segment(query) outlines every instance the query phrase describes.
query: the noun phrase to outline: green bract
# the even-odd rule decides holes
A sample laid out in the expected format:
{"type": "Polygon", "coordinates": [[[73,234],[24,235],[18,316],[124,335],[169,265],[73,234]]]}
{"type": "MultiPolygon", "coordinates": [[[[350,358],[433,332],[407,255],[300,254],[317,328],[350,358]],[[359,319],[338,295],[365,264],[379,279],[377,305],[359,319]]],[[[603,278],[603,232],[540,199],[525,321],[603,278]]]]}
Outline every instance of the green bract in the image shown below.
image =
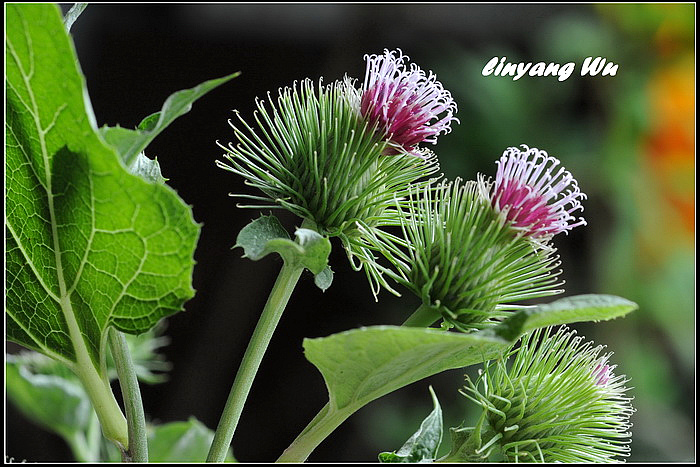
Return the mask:
{"type": "Polygon", "coordinates": [[[503,358],[488,365],[475,383],[469,381],[464,395],[484,408],[482,416],[475,429],[457,429],[453,433],[453,450],[447,459],[456,460],[500,459],[509,462],[605,462],[618,461],[629,453],[630,431],[629,418],[634,411],[626,394],[626,379],[623,375],[613,376],[607,362],[609,355],[601,355],[602,346],[594,346],[563,326],[550,336],[551,328],[536,331],[523,338],[519,347],[505,354],[515,356],[509,368],[503,358]]]}
{"type": "Polygon", "coordinates": [[[401,237],[382,231],[364,232],[369,245],[384,255],[393,265],[392,269],[382,268],[384,273],[419,296],[425,305],[439,312],[448,324],[466,332],[503,315],[502,311],[521,308],[510,303],[526,299],[553,295],[562,292],[557,289],[558,259],[553,248],[542,248],[511,230],[507,222],[492,209],[475,182],[462,183],[457,180],[432,187],[425,186],[415,188],[407,202],[396,203],[395,213],[403,233],[401,237]]]}
{"type": "Polygon", "coordinates": [[[277,218],[271,215],[261,217],[251,222],[240,231],[234,246],[243,248],[245,257],[257,261],[273,252],[280,254],[286,264],[297,265],[307,269],[315,275],[315,282],[324,292],[332,282],[333,274],[327,263],[331,248],[330,241],[313,230],[302,228],[297,229],[295,233],[296,241],[292,241],[277,218]]]}
{"type": "MultiPolygon", "coordinates": [[[[236,195],[259,202],[253,208],[283,208],[313,223],[320,235],[340,237],[350,257],[357,256],[362,263],[372,263],[374,258],[358,238],[358,224],[369,230],[385,221],[387,207],[408,194],[408,185],[438,171],[437,159],[432,155],[425,159],[407,154],[385,155],[388,143],[359,114],[359,93],[348,79],[317,88],[309,79],[282,90],[275,104],[258,101],[255,117],[259,129],[255,130],[239,116],[242,129],[232,124],[238,143],[225,146],[227,163],[217,161],[217,166],[245,177],[247,184],[259,188],[265,196],[236,195]]],[[[379,275],[372,269],[369,273],[375,278],[379,275]]]]}

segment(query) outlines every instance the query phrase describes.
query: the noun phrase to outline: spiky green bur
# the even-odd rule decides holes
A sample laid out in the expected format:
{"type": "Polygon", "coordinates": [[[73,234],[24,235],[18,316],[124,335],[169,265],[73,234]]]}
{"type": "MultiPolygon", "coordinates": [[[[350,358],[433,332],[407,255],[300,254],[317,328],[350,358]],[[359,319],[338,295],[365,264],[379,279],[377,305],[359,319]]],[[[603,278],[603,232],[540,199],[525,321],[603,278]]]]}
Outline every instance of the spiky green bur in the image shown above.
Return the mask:
{"type": "Polygon", "coordinates": [[[239,116],[240,126],[232,125],[237,141],[224,147],[228,163],[217,161],[218,166],[244,177],[247,184],[259,188],[265,196],[235,195],[257,201],[253,208],[283,208],[314,223],[320,234],[341,237],[348,252],[367,259],[372,259],[358,240],[357,222],[370,229],[383,221],[387,207],[406,195],[409,185],[437,171],[437,159],[433,156],[425,159],[407,154],[383,155],[388,145],[359,113],[359,94],[349,80],[315,88],[311,80],[306,80],[289,88],[282,89],[275,103],[268,94],[269,104],[258,100],[255,116],[257,128],[253,128],[239,116]]]}
{"type": "Polygon", "coordinates": [[[629,418],[634,411],[625,385],[628,381],[624,375],[615,376],[607,362],[610,354],[601,355],[604,346],[595,346],[564,326],[551,335],[551,328],[540,329],[523,338],[519,347],[504,354],[515,357],[509,367],[503,359],[488,364],[475,383],[469,380],[463,394],[483,408],[482,416],[468,443],[472,448],[461,452],[473,459],[499,458],[507,462],[607,462],[618,461],[628,455],[631,436],[629,418]]]}
{"type": "Polygon", "coordinates": [[[488,325],[495,319],[503,317],[503,311],[520,308],[512,302],[560,293],[556,267],[560,264],[553,248],[542,248],[509,228],[508,222],[494,211],[476,183],[459,181],[444,182],[434,187],[418,187],[412,192],[408,201],[396,204],[396,217],[403,232],[403,238],[384,232],[366,235],[372,248],[382,253],[391,263],[394,268],[383,270],[386,274],[421,298],[424,304],[440,312],[446,323],[464,331],[488,325]]]}

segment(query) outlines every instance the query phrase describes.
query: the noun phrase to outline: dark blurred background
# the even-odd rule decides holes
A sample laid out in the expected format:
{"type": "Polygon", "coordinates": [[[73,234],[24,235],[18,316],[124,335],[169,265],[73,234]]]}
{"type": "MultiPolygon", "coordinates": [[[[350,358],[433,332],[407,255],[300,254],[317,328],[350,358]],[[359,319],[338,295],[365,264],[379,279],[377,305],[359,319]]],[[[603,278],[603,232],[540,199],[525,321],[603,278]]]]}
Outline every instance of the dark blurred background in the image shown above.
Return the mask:
{"type": "MultiPolygon", "coordinates": [[[[460,123],[434,147],[447,178],[475,179],[477,172],[495,174],[495,161],[506,147],[523,144],[549,151],[573,173],[587,197],[584,214],[589,225],[557,238],[567,295],[610,292],[638,302],[641,309],[623,320],[576,326],[580,333],[608,347],[619,372],[630,376],[635,409],[631,461],[695,461],[695,96],[694,5],[639,4],[603,5],[508,5],[196,4],[90,4],[71,29],[98,123],[132,128],[161,105],[171,93],[240,70],[242,75],[195,102],[192,111],[174,122],[147,150],[148,157],[157,157],[168,182],[193,209],[196,220],[203,223],[194,278],[197,294],[184,311],[168,319],[166,356],[174,365],[168,383],[143,387],[144,406],[151,421],[170,422],[194,416],[214,430],[237,368],[281,263],[272,256],[256,263],[241,258],[241,250],[230,250],[240,229],[260,214],[236,207],[228,192],[253,193],[237,177],[214,166],[222,151],[214,143],[233,139],[227,122],[235,108],[250,117],[256,98],[307,77],[331,82],[346,75],[364,79],[364,55],[398,47],[425,70],[433,70],[458,103],[460,123]],[[576,62],[576,72],[563,83],[552,77],[483,77],[480,70],[495,55],[513,62],[576,62]],[[620,65],[616,76],[580,77],[581,62],[587,56],[603,57],[620,65]]],[[[274,461],[326,402],[326,389],[319,372],[303,357],[302,340],[368,325],[401,323],[418,303],[408,293],[399,299],[383,291],[376,303],[363,274],[352,271],[337,241],[330,259],[336,274],[332,288],[321,294],[307,273],[293,295],[255,381],[232,446],[239,461],[274,461]]],[[[315,451],[310,461],[376,461],[378,452],[398,449],[432,408],[427,385],[432,384],[442,404],[447,428],[474,416],[477,409],[456,391],[464,384],[464,370],[455,370],[424,380],[377,400],[350,418],[315,451]]],[[[19,461],[72,461],[64,441],[30,424],[8,403],[6,426],[6,453],[19,461]]],[[[301,221],[280,213],[290,230],[301,221]]],[[[451,444],[446,432],[443,450],[451,444]]]]}

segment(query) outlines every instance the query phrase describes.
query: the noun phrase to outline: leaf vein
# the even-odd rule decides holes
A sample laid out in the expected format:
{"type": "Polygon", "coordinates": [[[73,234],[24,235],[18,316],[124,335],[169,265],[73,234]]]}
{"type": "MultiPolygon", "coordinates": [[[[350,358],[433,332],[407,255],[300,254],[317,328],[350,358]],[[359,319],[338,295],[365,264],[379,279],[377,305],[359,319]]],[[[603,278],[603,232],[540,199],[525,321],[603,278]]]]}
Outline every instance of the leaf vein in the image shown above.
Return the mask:
{"type": "Polygon", "coordinates": [[[37,278],[39,282],[47,293],[47,295],[60,304],[60,298],[52,292],[48,286],[44,282],[41,276],[35,267],[34,263],[30,260],[28,255],[21,243],[17,240],[17,236],[13,227],[9,219],[6,219],[6,225],[12,236],[17,246],[17,248],[22,254],[24,258],[25,258],[30,269],[34,274],[37,278]]]}

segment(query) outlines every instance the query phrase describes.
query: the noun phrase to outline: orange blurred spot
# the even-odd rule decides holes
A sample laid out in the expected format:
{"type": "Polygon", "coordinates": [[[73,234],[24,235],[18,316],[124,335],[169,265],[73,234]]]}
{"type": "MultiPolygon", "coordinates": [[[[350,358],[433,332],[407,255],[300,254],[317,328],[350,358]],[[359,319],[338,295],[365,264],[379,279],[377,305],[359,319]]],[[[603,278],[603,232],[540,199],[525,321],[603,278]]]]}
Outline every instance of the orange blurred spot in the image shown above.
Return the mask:
{"type": "Polygon", "coordinates": [[[648,88],[653,117],[651,130],[647,136],[645,145],[648,162],[653,175],[657,182],[663,198],[667,204],[669,209],[673,209],[681,220],[686,232],[694,236],[695,228],[695,101],[694,59],[689,53],[657,70],[650,80],[648,88]]]}

